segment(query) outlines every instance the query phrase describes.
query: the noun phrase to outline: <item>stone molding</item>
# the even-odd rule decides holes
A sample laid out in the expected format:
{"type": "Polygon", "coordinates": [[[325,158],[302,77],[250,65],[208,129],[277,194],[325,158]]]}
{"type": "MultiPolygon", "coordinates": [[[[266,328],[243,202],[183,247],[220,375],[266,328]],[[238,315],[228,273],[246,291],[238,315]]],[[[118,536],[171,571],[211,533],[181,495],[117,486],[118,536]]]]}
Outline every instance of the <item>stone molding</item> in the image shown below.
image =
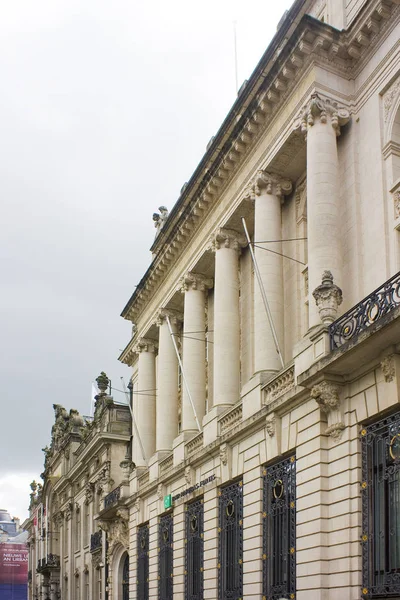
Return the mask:
{"type": "Polygon", "coordinates": [[[311,391],[311,397],[316,400],[322,412],[329,414],[332,410],[336,410],[340,407],[339,386],[327,381],[322,381],[322,382],[314,386],[311,391]]]}
{"type": "Polygon", "coordinates": [[[212,288],[214,283],[213,279],[207,278],[203,275],[191,272],[187,272],[180,280],[178,290],[184,293],[190,290],[198,290],[204,292],[207,290],[212,288]]]}
{"type": "Polygon", "coordinates": [[[143,352],[147,352],[154,353],[157,351],[158,345],[156,341],[148,338],[139,338],[136,344],[133,349],[135,353],[139,354],[143,352]]]}
{"type": "Polygon", "coordinates": [[[319,311],[320,319],[324,325],[329,325],[336,319],[339,305],[342,303],[342,291],[338,286],[333,283],[333,275],[329,270],[323,272],[322,277],[322,282],[312,293],[319,311]]]}
{"type": "Polygon", "coordinates": [[[215,252],[222,248],[229,248],[233,249],[240,254],[242,248],[247,245],[247,241],[244,235],[234,230],[223,228],[219,228],[211,237],[211,249],[215,252]]]}
{"type": "Polygon", "coordinates": [[[264,194],[278,196],[283,202],[283,196],[291,193],[293,188],[291,180],[280,176],[274,173],[270,173],[264,170],[258,170],[256,174],[246,189],[244,196],[245,199],[255,200],[255,197],[264,194]]]}
{"type": "Polygon", "coordinates": [[[164,308],[161,308],[157,314],[155,323],[159,327],[166,323],[166,318],[169,317],[171,323],[177,325],[183,321],[183,314],[177,311],[164,308]]]}
{"type": "Polygon", "coordinates": [[[340,134],[340,127],[348,123],[350,116],[348,109],[342,106],[339,106],[337,102],[331,99],[322,96],[316,92],[311,95],[310,99],[301,111],[299,119],[295,124],[295,128],[300,127],[302,133],[307,134],[308,129],[313,126],[317,118],[321,123],[325,124],[329,121],[338,137],[340,134]]]}

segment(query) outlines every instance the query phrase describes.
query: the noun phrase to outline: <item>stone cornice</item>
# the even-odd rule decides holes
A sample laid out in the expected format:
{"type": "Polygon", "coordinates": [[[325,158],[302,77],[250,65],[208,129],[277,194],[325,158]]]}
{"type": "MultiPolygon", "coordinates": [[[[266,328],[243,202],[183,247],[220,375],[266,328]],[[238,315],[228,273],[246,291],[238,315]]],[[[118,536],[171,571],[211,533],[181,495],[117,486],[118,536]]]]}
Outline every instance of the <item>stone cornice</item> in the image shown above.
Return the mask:
{"type": "Polygon", "coordinates": [[[370,44],[376,46],[380,34],[387,22],[398,10],[394,0],[370,0],[351,25],[350,30],[341,32],[303,13],[307,3],[296,2],[225,120],[195,172],[183,191],[152,247],[155,258],[120,315],[129,320],[135,321],[147,305],[156,287],[162,283],[170,267],[191,239],[195,231],[226,188],[245,157],[280,109],[282,103],[292,92],[302,74],[313,61],[332,65],[343,77],[350,78],[363,56],[364,49],[370,44]]]}

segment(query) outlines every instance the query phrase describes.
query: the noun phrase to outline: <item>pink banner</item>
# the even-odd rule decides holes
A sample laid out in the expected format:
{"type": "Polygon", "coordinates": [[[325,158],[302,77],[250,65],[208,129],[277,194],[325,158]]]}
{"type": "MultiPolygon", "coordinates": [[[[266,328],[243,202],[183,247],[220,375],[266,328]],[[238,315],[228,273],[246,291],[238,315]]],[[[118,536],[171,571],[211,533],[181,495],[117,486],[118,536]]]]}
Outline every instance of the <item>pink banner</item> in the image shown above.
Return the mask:
{"type": "Polygon", "coordinates": [[[18,544],[0,543],[0,584],[11,584],[18,585],[27,583],[28,569],[28,552],[25,544],[18,544]]]}

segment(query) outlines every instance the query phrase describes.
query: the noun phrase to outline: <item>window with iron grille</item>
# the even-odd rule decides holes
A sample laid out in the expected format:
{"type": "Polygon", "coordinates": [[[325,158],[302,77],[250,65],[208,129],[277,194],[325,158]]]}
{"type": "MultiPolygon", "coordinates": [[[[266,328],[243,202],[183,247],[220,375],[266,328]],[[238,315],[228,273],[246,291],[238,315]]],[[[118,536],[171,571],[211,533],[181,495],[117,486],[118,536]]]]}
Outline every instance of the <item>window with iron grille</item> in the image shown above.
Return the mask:
{"type": "Polygon", "coordinates": [[[122,585],[122,600],[129,600],[129,555],[126,555],[123,566],[122,585]]]}
{"type": "Polygon", "coordinates": [[[219,600],[238,600],[242,598],[243,594],[243,492],[242,481],[238,481],[222,488],[219,492],[219,526],[218,530],[219,536],[218,568],[219,574],[218,582],[219,586],[219,600]]]}
{"type": "Polygon", "coordinates": [[[293,456],[264,468],[263,476],[263,597],[269,600],[276,600],[282,598],[294,599],[296,590],[296,561],[295,554],[296,532],[296,468],[295,457],[293,456]]]}
{"type": "Polygon", "coordinates": [[[172,600],[173,594],[173,517],[172,512],[161,517],[159,523],[158,541],[159,549],[158,572],[158,578],[159,582],[158,591],[158,600],[172,600]]]}
{"type": "Polygon", "coordinates": [[[185,527],[186,531],[185,550],[185,600],[203,600],[203,573],[204,551],[204,509],[203,498],[186,505],[185,527]]]}
{"type": "Polygon", "coordinates": [[[138,527],[137,532],[137,600],[149,600],[149,524],[147,523],[138,527]]]}
{"type": "Polygon", "coordinates": [[[364,598],[386,598],[400,595],[400,414],[399,412],[362,429],[361,434],[362,458],[362,585],[362,594],[364,598]]]}

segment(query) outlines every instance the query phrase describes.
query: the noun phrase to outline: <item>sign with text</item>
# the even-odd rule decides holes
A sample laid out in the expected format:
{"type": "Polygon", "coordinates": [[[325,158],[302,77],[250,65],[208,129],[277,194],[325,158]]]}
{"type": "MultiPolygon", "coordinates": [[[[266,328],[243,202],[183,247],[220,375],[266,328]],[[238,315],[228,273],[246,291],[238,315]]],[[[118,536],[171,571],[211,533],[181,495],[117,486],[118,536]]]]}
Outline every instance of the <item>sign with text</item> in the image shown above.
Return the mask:
{"type": "Polygon", "coordinates": [[[20,544],[0,543],[0,584],[26,585],[28,577],[28,552],[25,544],[20,544]]]}

